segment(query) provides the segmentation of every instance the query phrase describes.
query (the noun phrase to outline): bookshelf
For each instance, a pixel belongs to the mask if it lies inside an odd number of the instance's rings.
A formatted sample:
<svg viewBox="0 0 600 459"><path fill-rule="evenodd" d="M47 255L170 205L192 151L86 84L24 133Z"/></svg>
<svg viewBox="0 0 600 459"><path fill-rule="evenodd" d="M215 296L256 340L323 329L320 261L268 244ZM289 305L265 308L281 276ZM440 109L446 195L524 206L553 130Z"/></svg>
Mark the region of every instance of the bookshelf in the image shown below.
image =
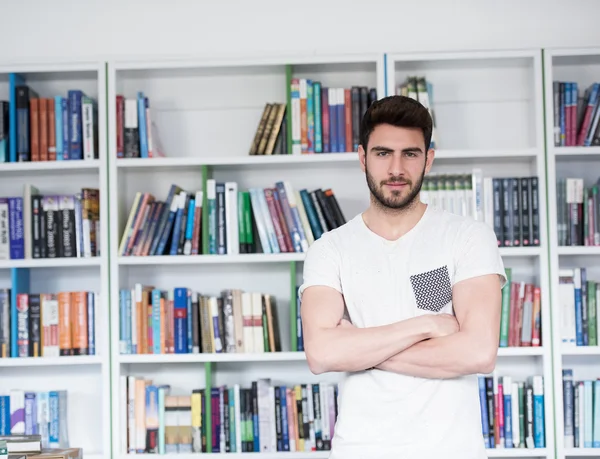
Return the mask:
<svg viewBox="0 0 600 459"><path fill-rule="evenodd" d="M11 258L0 260L0 289L11 289L10 304L14 311L20 294L26 294L30 313L35 294L55 294L48 300L57 300L62 292L106 292L108 288L108 250L101 249L108 246L108 207L105 199L107 178L105 133L105 64L98 62L79 62L61 63L48 62L36 64L2 65L0 69L0 99L10 102L10 139L17 139L17 87L24 84L36 93L28 96L40 100L47 99L45 122L40 108L38 123L29 125L40 128L38 148L29 150L30 157L25 161L18 160L21 149L18 142L10 142L4 162L0 162L0 197L22 198L24 235L25 249ZM87 332L94 332L94 355L61 355L49 353L38 357L20 357L16 340L11 340L12 357L0 359L0 394L6 396L14 389L36 393L36 402L40 403L40 393L52 391L66 390L66 418L69 444L84 448L85 457L99 459L110 454L110 406L103 401L110 399L110 373L108 296L104 294L95 297L93 304L93 326L86 323ZM75 252L75 257L66 257L66 245L60 248L56 258L34 256L36 244L31 235L31 195L36 193L32 186L43 196L74 195L86 188L98 189L100 193L98 216L100 224L98 240L101 255L92 257ZM55 97L60 96L68 100L70 90L80 90L94 100L97 111L94 115L96 121L97 157L93 159L55 158L51 154L61 155L63 145L56 134L63 122L56 119L63 114ZM48 306L45 298L40 297L42 318ZM25 136L31 148L34 130ZM75 301L87 306L88 295ZM19 326L15 320L11 332L12 337ZM58 304L57 317L64 318L61 308ZM25 118L32 123L30 110ZM63 209L58 199L56 210ZM41 130L43 124L48 127L46 133ZM54 115L51 125L49 116L52 111ZM59 222L69 222L63 216ZM56 150L45 147L57 146Z"/></svg>
<svg viewBox="0 0 600 459"><path fill-rule="evenodd" d="M500 250L506 268L510 268L512 282L530 284L539 287L541 302L541 346L522 346L518 343L499 349L496 370L497 377L510 376L513 382L526 380L534 374L543 377L545 440L544 447L530 449L518 448L488 448L488 457L553 457L554 439L553 435L552 348L550 328L550 292L548 262L547 214L544 202L545 178L545 158L543 109L542 53L538 50L511 51L399 54L387 54L387 94L398 94L404 91L403 86L412 77L422 77L429 86L428 99L434 111L436 158L430 176L448 176L473 173L484 179L480 205L494 209L491 186L486 188L485 179L537 176L539 191L539 211L540 243L534 247L501 245ZM493 222L493 215L484 215L482 219ZM424 196L432 196L430 187Z"/></svg>
<svg viewBox="0 0 600 459"><path fill-rule="evenodd" d="M8 100L15 74L49 97L77 86L98 101L99 159L83 161L0 162L0 196L20 194L25 184L33 184L45 193L73 193L88 185L100 188L100 209L102 257L0 260L0 287L33 293L78 288L103 292L96 309L96 356L0 359L0 392L25 382L34 390L45 390L48 380L69 391L69 436L92 459L131 457L125 446L123 376L142 378L170 386L175 395L190 395L194 389L211 389L223 385L248 387L259 378L270 377L275 383L296 384L340 381L340 374L312 375L293 337L298 333L296 288L301 282L304 253L258 253L206 254L208 235L203 228L199 255L122 255L119 248L136 192L151 192L158 201L166 198L172 183L188 191L203 191L202 204L207 205L207 182L236 182L239 191L274 186L280 180L287 180L294 190L331 188L347 220L368 206L368 192L353 149L341 153L248 155L266 102L289 102L291 78L309 78L330 87L366 86L377 90L377 98L391 94L410 76L421 75L432 85L432 101L436 124L436 156L432 176L474 174L487 178L538 177L540 245L499 248L506 267L511 268L512 280L538 286L541 299L541 346L508 346L498 348L497 376L523 382L533 374L543 376L545 448L488 449L488 457L551 458L600 457L600 449L564 447L562 368L573 368L575 379L597 379L599 346L562 347L560 269L587 267L588 279L598 279L599 246L563 246L558 243L557 177L582 177L587 185L596 180L594 168L600 157L600 146L554 146L554 131L552 80L578 81L580 91L596 80L600 69L600 49L524 50L403 54L397 53L329 56L263 57L222 60L111 61L104 63L41 64L36 66L0 67L0 98ZM139 284L169 291L181 286L214 297L229 288L268 294L276 300L282 347L281 352L144 354L121 353L121 292ZM117 94L134 99L141 90L147 98L163 156L148 158L117 157ZM251 453L261 457L327 458L328 451L284 453ZM168 454L183 459L197 454ZM247 453L227 453L233 458ZM286 152L292 151L288 137Z"/></svg>
<svg viewBox="0 0 600 459"><path fill-rule="evenodd" d="M600 148L592 142L588 145L584 140L589 136L592 140L594 135L585 134L579 139L579 131L586 133L593 129L581 129L582 123L578 106L586 108L587 87L600 80L600 48L574 48L570 49L544 49L547 160L548 168L548 206L550 210L550 221L554 223L550 228L550 261L553 314L554 371L557 459L580 457L600 457L599 448L574 447L566 442L565 423L565 389L563 381L563 370L572 370L572 381L594 380L598 378L600 347L582 339L578 342L578 321L575 317L574 281L585 275L588 281L596 281L598 276L598 256L600 252L594 244L588 245L583 241L565 239L565 231L569 231L563 212L569 207L560 203L566 203L565 187L558 181L569 178L582 179L578 184L580 198L584 197L583 191L593 185L597 179L594 173L600 160ZM578 100L566 105L557 102L554 82L577 83ZM571 105L573 118L561 118L562 107L567 106L567 114ZM567 138L569 130L573 132L571 141ZM564 141L559 137L562 132L566 132ZM557 89L559 101L561 94L561 86ZM565 126L561 128L561 119L565 119ZM583 331L583 315L579 322ZM562 279L571 275L573 280ZM574 343L567 343L572 336ZM588 321L593 320L588 314Z"/></svg>
<svg viewBox="0 0 600 459"><path fill-rule="evenodd" d="M384 55L352 55L225 61L110 62L108 67L109 157L111 216L111 298L111 329L119 330L119 297L122 289L129 289L138 283L168 290L184 286L207 295L219 295L223 288L270 294L276 301L281 338L281 352L206 353L153 355L120 354L118 332L112 336L113 382L113 457L126 457L123 410L127 403L120 394L122 376L134 376L152 380L154 384L171 384L171 393L186 395L197 389L211 389L221 385L249 387L256 379L268 377L281 384L300 384L337 381L339 375L311 375L303 352L298 352L292 338L296 332L296 287L301 280L304 252L208 254L205 234L200 255L156 255L136 256L119 254L119 243L131 209L134 194L141 189L163 201L174 183L189 191L204 190L203 205L207 204L207 181L236 182L240 192L255 187L272 187L280 180L287 180L294 190L331 187L346 215L355 214L368 204L368 195L361 176L356 153L250 155L249 151L266 103L289 102L291 78L310 78L322 82L322 86L350 88L354 84L377 89L378 98L385 93ZM117 94L130 98L136 98L140 91L147 97L165 157L117 157ZM326 457L327 452L253 453L263 457ZM284 148L291 153L291 137ZM207 425L212 422L207 405Z"/></svg>

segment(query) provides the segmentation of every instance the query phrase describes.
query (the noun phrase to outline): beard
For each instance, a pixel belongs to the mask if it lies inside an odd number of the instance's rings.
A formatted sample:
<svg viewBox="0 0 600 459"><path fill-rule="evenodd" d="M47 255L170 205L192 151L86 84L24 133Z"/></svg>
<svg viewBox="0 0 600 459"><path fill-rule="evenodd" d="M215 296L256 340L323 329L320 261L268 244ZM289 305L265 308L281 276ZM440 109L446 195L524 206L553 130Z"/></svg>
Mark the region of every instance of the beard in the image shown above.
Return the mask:
<svg viewBox="0 0 600 459"><path fill-rule="evenodd" d="M372 199L378 206L384 210L391 211L402 211L412 207L415 203L420 192L425 174L425 165L417 182L413 184L409 179L400 177L392 177L387 180L380 182L379 187L376 183L373 177L369 174L366 162L365 163L365 172L367 183L371 193ZM409 192L406 196L402 196L402 190L393 190L391 196L385 196L383 190L384 185L390 183L396 183L396 182L408 184Z"/></svg>

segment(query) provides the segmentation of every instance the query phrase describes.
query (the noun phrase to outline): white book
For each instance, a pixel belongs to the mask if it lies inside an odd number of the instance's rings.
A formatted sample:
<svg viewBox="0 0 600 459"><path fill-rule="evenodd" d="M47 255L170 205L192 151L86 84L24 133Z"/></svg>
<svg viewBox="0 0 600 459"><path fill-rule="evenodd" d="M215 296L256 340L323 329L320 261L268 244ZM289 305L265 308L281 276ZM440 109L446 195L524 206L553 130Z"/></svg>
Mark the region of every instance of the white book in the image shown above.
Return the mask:
<svg viewBox="0 0 600 459"><path fill-rule="evenodd" d="M512 382L511 389L511 407L512 429L513 447L518 449L520 442L520 431L519 408L522 402L519 396L519 386L518 382Z"/></svg>
<svg viewBox="0 0 600 459"><path fill-rule="evenodd" d="M238 186L236 182L225 182L225 208L227 252L229 254L239 254L239 242L238 195Z"/></svg>
<svg viewBox="0 0 600 459"><path fill-rule="evenodd" d="M243 292L241 296L242 304L242 312L244 325L243 330L244 352L249 353L255 352L254 340L254 336L253 325L247 325L252 324L253 320L252 301L252 294L249 292Z"/></svg>
<svg viewBox="0 0 600 459"><path fill-rule="evenodd" d="M42 295L41 300L43 340L42 347L42 355L45 357L60 357L60 348L58 339L59 335L59 305L56 295Z"/></svg>
<svg viewBox="0 0 600 459"><path fill-rule="evenodd" d="M120 408L119 413L119 427L118 431L120 432L119 438L120 450L122 454L128 454L127 447L128 439L126 433L128 430L127 417L128 419L128 389L127 385L128 375L119 375L119 404Z"/></svg>
<svg viewBox="0 0 600 459"><path fill-rule="evenodd" d="M271 427L270 427L273 420L271 405L269 398L269 392L270 380L262 378L257 380L257 400L259 424L258 428L259 432L259 451L264 453L271 452Z"/></svg>
<svg viewBox="0 0 600 459"><path fill-rule="evenodd" d="M10 414L11 422L11 428L10 433L13 435L25 435L25 416L24 412L25 408L25 395L24 390L16 389L11 389L9 392Z"/></svg>
<svg viewBox="0 0 600 459"><path fill-rule="evenodd" d="M92 100L88 97L84 97L81 102L82 118L81 122L82 132L83 155L83 159L86 160L94 159L95 155L94 141L94 105Z"/></svg>

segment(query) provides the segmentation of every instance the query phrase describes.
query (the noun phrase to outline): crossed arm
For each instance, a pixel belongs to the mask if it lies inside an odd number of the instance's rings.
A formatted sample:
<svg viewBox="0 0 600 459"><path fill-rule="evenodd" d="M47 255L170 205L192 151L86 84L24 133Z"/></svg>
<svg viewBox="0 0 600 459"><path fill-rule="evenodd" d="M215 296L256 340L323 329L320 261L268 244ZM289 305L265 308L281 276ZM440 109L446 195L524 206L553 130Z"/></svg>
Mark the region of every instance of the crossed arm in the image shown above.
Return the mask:
<svg viewBox="0 0 600 459"><path fill-rule="evenodd" d="M459 282L453 287L453 303L459 327L459 332L437 338L420 342L378 365L379 369L426 378L451 378L467 374L484 373L491 373L495 367L499 337L499 330L501 303L500 279L496 274L476 277Z"/></svg>
<svg viewBox="0 0 600 459"><path fill-rule="evenodd" d="M357 328L342 319L344 304L342 295L333 288L317 286L309 287L304 292L301 309L306 353L310 369L315 374L330 371L357 371L373 368L424 378L449 378L470 374L491 372L495 366L498 345L501 302L500 278L495 273L471 278L457 283L453 288L453 302L456 325L455 330L446 322L450 316L443 318L437 315L423 315L388 325L369 328Z"/></svg>

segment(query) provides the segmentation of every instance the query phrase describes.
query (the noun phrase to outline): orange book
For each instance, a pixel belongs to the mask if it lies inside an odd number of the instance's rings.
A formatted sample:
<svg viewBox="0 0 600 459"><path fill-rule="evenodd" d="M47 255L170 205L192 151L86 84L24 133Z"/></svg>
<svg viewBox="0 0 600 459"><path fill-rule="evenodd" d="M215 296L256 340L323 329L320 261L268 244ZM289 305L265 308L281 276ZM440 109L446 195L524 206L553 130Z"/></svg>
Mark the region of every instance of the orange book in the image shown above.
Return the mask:
<svg viewBox="0 0 600 459"><path fill-rule="evenodd" d="M59 343L60 355L63 356L73 355L71 324L71 296L69 292L58 292L59 318Z"/></svg>
<svg viewBox="0 0 600 459"><path fill-rule="evenodd" d="M307 153L308 149L308 127L307 104L307 79L299 79L300 107L300 127L301 153Z"/></svg>
<svg viewBox="0 0 600 459"><path fill-rule="evenodd" d="M72 314L71 326L72 336L72 346L74 355L88 355L88 334L87 299L87 292L72 292L71 298Z"/></svg>
<svg viewBox="0 0 600 459"><path fill-rule="evenodd" d="M48 161L48 139L49 141L48 132L48 106L47 101L49 99L41 98L39 100L40 105L39 122L39 151L40 149L39 158L40 161Z"/></svg>
<svg viewBox="0 0 600 459"><path fill-rule="evenodd" d="M30 101L30 139L31 161L40 161L40 143L39 139L40 135L39 127L40 105L40 99L36 98L32 98Z"/></svg>
<svg viewBox="0 0 600 459"><path fill-rule="evenodd" d="M353 140L352 117L352 104L351 89L345 87L344 92L344 103L345 125L345 138L346 152L350 152L354 150L353 145Z"/></svg>
<svg viewBox="0 0 600 459"><path fill-rule="evenodd" d="M47 99L48 119L48 160L52 161L56 160L56 137L55 114L55 99Z"/></svg>

